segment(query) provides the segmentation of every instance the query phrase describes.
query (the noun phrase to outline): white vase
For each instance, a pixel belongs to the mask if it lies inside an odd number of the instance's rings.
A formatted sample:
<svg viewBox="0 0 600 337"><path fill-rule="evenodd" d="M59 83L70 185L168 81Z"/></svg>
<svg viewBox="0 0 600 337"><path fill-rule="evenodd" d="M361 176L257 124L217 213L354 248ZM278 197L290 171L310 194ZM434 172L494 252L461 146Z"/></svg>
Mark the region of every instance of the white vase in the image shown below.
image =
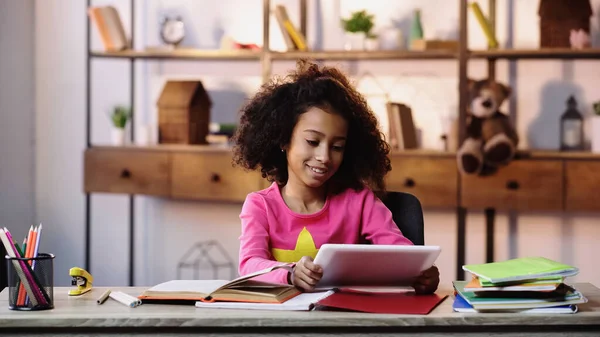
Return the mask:
<svg viewBox="0 0 600 337"><path fill-rule="evenodd" d="M120 128L115 128L114 126L111 130L111 140L113 145L117 146L121 146L125 145L125 130Z"/></svg>
<svg viewBox="0 0 600 337"><path fill-rule="evenodd" d="M365 40L365 49L369 51L374 51L379 49L379 42L377 38L369 38Z"/></svg>
<svg viewBox="0 0 600 337"><path fill-rule="evenodd" d="M392 27L380 31L378 35L379 49L384 50L400 50L405 49L405 43L402 30L398 28Z"/></svg>
<svg viewBox="0 0 600 337"><path fill-rule="evenodd" d="M594 153L600 153L600 116L597 115L593 115L591 119L591 151Z"/></svg>
<svg viewBox="0 0 600 337"><path fill-rule="evenodd" d="M345 35L344 49L348 51L351 50L364 50L365 48L365 43L366 37L364 33L356 33L346 32Z"/></svg>
<svg viewBox="0 0 600 337"><path fill-rule="evenodd" d="M142 125L137 128L137 129L135 137L136 141L136 144L142 146L147 146L153 143L152 132L153 129L151 125Z"/></svg>

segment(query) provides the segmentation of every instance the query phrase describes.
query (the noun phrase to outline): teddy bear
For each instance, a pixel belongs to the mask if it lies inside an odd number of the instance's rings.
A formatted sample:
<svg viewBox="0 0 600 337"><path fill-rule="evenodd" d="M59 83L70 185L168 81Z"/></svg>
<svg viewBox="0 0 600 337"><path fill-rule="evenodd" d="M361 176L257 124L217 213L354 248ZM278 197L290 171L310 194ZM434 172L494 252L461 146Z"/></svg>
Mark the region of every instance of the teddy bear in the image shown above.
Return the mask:
<svg viewBox="0 0 600 337"><path fill-rule="evenodd" d="M457 153L457 159L459 171L464 174L481 175L489 175L496 171L500 166L508 164L514 157L519 140L518 136L507 115L500 111L500 107L511 93L510 87L489 79L476 80L468 79L468 99L466 129L466 136Z"/></svg>

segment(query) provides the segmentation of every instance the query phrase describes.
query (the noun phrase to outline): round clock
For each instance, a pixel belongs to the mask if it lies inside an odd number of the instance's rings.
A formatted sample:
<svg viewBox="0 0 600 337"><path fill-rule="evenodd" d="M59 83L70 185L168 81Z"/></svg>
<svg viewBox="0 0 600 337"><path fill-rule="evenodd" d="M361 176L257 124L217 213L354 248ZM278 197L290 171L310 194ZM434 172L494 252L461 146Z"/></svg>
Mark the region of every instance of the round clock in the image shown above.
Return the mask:
<svg viewBox="0 0 600 337"><path fill-rule="evenodd" d="M163 21L161 26L160 33L161 38L165 43L173 46L177 46L183 39L185 35L185 27L183 22L180 17L174 18L176 19L166 17Z"/></svg>

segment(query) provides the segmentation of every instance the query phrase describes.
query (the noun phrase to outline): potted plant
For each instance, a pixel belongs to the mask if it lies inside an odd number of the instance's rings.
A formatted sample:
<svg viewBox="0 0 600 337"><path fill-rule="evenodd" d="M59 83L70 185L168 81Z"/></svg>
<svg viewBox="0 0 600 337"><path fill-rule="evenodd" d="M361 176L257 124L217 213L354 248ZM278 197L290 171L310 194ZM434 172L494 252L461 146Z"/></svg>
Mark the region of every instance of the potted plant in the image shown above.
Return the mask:
<svg viewBox="0 0 600 337"><path fill-rule="evenodd" d="M124 106L116 106L113 111L110 117L113 125L111 132L111 138L113 145L125 145L125 129L127 122L131 116L131 112L129 108Z"/></svg>
<svg viewBox="0 0 600 337"><path fill-rule="evenodd" d="M600 101L593 103L593 114L591 118L592 122L591 129L591 148L592 152L596 153L600 153Z"/></svg>
<svg viewBox="0 0 600 337"><path fill-rule="evenodd" d="M370 14L365 10L352 12L350 18L344 19L341 20L342 26L346 34L345 50L356 50L354 49L362 50L367 49L372 50L377 48L376 44L377 40L376 41L377 36L371 32L371 31L374 26L374 15Z"/></svg>

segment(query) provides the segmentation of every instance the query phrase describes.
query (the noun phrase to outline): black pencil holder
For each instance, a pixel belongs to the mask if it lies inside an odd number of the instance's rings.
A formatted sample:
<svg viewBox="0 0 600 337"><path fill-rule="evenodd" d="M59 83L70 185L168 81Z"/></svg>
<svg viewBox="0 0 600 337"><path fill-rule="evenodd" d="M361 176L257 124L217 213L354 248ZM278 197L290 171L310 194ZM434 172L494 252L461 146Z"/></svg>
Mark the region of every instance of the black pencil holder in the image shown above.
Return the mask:
<svg viewBox="0 0 600 337"><path fill-rule="evenodd" d="M36 258L14 258L6 255L7 269L7 280L9 309L26 311L37 310L45 310L54 308L53 299L53 291L54 285L53 268L54 254L40 253Z"/></svg>

